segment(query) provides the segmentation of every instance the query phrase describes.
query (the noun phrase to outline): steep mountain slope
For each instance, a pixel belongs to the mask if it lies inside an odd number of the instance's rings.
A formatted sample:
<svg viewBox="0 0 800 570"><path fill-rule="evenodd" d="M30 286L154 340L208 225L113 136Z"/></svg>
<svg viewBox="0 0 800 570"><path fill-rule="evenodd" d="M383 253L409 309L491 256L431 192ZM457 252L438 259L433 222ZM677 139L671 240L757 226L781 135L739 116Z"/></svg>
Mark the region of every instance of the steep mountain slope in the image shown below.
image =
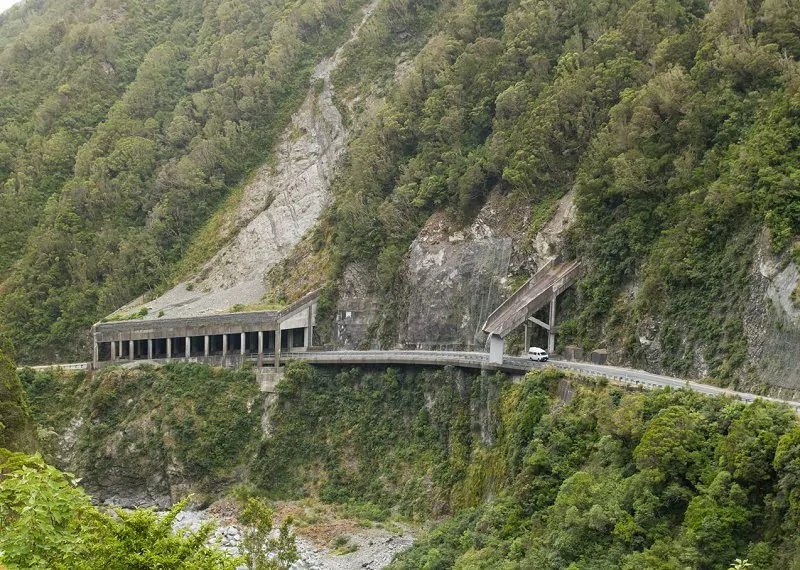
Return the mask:
<svg viewBox="0 0 800 570"><path fill-rule="evenodd" d="M330 201L329 189L334 170L342 156L348 134L342 123L342 117L334 103L330 77L341 60L341 52L353 40L376 6L375 2L365 7L363 18L354 29L350 39L331 56L318 63L311 76L311 86L305 100L281 136L273 158L258 170L253 179L246 184L235 209L223 212L224 220L204 231L231 235L230 240L194 275L155 299L135 302L119 310L119 314L136 314L147 308L145 318L188 316L228 311L237 306L258 305L268 292L264 278L265 272L282 260L315 224Z"/></svg>
<svg viewBox="0 0 800 570"><path fill-rule="evenodd" d="M85 330L94 321L149 289L167 283L195 231L207 220L223 198L269 155L275 141L304 98L314 63L344 41L361 4L320 1L267 3L235 0L216 2L109 2L84 5L46 2L9 13L0 24L0 37L9 38L0 58L0 101L15 112L3 112L0 180L5 208L2 234L15 242L6 247L0 311L12 329L22 357L75 358L84 350ZM24 33L11 37L21 18L28 18ZM41 161L56 161L59 170L54 170Z"/></svg>
<svg viewBox="0 0 800 570"><path fill-rule="evenodd" d="M796 368L798 320L786 303L765 302L759 291L777 289L787 301L797 285L791 253L798 234L797 138L798 78L797 3L725 1L710 6L702 2L545 2L496 4L496 13L469 2L455 9L416 59L412 69L373 122L350 147L349 166L341 175L331 223L337 271L331 280L332 298L339 297L338 314L359 306L368 316L354 323L360 334L342 336L357 344L360 336L390 345L404 338L405 328L418 302L409 299L432 298L442 289L439 281L420 292L419 266L405 254L430 215L443 210L456 226L468 224L488 195L503 203L507 214L491 228L493 233L512 233L520 219L530 232L517 232L509 270L512 275L528 275L537 265L526 253L537 239L534 220L546 219L556 198L574 189L578 220L561 253L582 258L588 271L561 324L561 342L609 348L613 360L677 374L707 376L719 382L772 383L793 390L800 386ZM366 294L352 295L352 266L360 276L373 276ZM775 271L759 272L753 255L763 230L769 236L758 257ZM460 342L474 342L468 326Z"/></svg>
<svg viewBox="0 0 800 570"><path fill-rule="evenodd" d="M562 306L559 342L607 348L613 361L755 389L764 383L790 391L800 388L797 297L800 222L798 176L800 9L796 0L628 0L610 3L596 0L486 0L378 2L361 28L364 3L311 2L264 5L243 0L146 8L135 3L124 9L110 1L72 13L61 27L47 28L63 12L46 1L12 13L0 22L0 75L14 78L0 100L18 110L0 125L1 199L13 205L36 194L20 184L23 172L50 177L30 184L39 192L22 215L0 215L9 246L0 309L24 357L69 358L82 354L80 335L91 322L145 293L122 313L148 307L146 318L288 301L327 280L319 314L324 342L348 346L482 346L480 323L489 309L553 255L582 258L586 276ZM86 52L101 69L116 68L106 95L90 117L72 117L60 132L48 114L72 97L66 74L79 67ZM31 38L49 29L62 60L36 76L21 61L43 61L48 49L30 52ZM58 168L30 166L42 157L57 157ZM102 90L81 82L89 98ZM96 54L101 38L111 47ZM145 37L133 49L124 41Z"/></svg>

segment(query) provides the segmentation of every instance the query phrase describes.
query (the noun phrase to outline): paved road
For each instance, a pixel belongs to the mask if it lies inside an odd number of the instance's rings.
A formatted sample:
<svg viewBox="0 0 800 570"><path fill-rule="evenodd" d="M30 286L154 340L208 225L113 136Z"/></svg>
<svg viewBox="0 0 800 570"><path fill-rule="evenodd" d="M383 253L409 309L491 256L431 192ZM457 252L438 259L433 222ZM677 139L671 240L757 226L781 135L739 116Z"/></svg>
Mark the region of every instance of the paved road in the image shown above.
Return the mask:
<svg viewBox="0 0 800 570"><path fill-rule="evenodd" d="M502 365L490 364L486 353L471 352L397 351L336 351L338 352L299 353L289 356L290 359L301 359L313 362L332 364L396 364L449 365L486 370L500 370L513 373L549 366L595 376L604 376L619 382L650 389L659 387L688 388L703 394L714 396L729 396L745 402L751 402L760 398L765 400L786 403L800 412L800 402L754 395L750 393L740 392L672 377L654 374L641 370L579 362L553 360L546 363L533 362L526 358L506 356Z"/></svg>
<svg viewBox="0 0 800 570"><path fill-rule="evenodd" d="M284 353L281 357L282 361L295 360L305 360L322 364L358 365L411 364L434 366L444 366L449 365L466 368L489 371L498 370L511 373L524 373L532 369L550 366L583 374L597 376L604 376L618 382L650 389L660 387L687 388L711 396L729 396L745 402L751 402L759 398L766 400L785 403L800 411L800 402L745 393L633 369L587 363L554 360L546 363L533 362L526 358L506 356L502 365L488 363L488 354L479 352L415 351L391 350L393 351L343 351L292 353ZM60 367L67 369L89 369L92 363L74 363L70 364L47 366L38 366L33 369L42 369Z"/></svg>

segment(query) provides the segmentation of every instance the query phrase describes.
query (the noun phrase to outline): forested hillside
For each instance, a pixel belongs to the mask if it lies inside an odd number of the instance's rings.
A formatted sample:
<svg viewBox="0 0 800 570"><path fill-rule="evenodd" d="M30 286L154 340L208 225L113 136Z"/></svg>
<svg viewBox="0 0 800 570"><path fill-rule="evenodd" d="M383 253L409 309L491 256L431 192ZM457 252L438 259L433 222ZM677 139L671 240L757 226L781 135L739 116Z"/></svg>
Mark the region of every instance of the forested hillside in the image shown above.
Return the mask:
<svg viewBox="0 0 800 570"><path fill-rule="evenodd" d="M574 377L553 369L533 372L521 380L454 369L315 367L298 361L290 364L275 394L259 394L252 373L182 363L131 370L108 368L91 377L62 371L27 372L22 376L41 430L70 435L57 440L62 468L74 469L99 501L175 500L191 490L206 503L231 489L248 490L275 500L321 500L362 521L364 527L393 520L408 523L438 522L391 566L400 569L595 569L728 570L736 558L748 558L753 570L795 569L800 558L798 480L800 469L800 424L790 407L761 401L747 405L729 398L711 398L686 390L629 391L598 379Z"/></svg>
<svg viewBox="0 0 800 570"><path fill-rule="evenodd" d="M13 347L5 334L0 334L0 449L4 449L32 453L38 448L35 422L31 415L26 396L16 371L15 357Z"/></svg>
<svg viewBox="0 0 800 570"><path fill-rule="evenodd" d="M409 295L406 273L409 246L434 212L466 227L489 199L498 201L513 218L531 220L529 234L552 213L555 201L573 189L579 214L561 254L583 259L586 271L561 326L560 342L611 348L616 359L676 374L706 374L720 382L772 382L747 362L761 329L745 321L772 315L762 296L751 303L752 273L759 239L781 268L791 263L800 229L798 151L800 96L800 7L796 0L624 0L616 3L599 0L382 1L332 77L341 112L355 131L333 187L334 202L310 246L332 268L320 316L330 320L349 266L366 267L369 292L384 303L369 331L379 345L392 346L401 336ZM171 285L194 234L270 153L275 138L300 103L313 63L342 43L360 4L319 0L266 4L253 1L108 2L31 2L0 17L0 271L0 312L24 359L84 358L83 336L91 323L139 295ZM514 284L531 271L530 264L510 267ZM351 98L363 84L372 85L373 98ZM523 255L528 243L513 244Z"/></svg>
<svg viewBox="0 0 800 570"><path fill-rule="evenodd" d="M800 109L800 6L797 2L725 0L711 4L700 1L551 1L533 2L468 2L452 9L370 126L353 142L330 221L339 270L330 282L335 290L349 262L365 263L377 270L376 288L384 292L383 335L389 345L403 321L403 304L394 300L403 289L404 260L408 246L432 212L443 209L453 218L467 223L490 195L499 194L523 216L535 220L552 211L553 200L575 188L579 220L568 238L566 255L580 257L588 267L570 319L561 326L563 343L616 347L624 360L678 374L706 373L728 383L744 368L748 348L742 324L748 301L748 277L757 238L766 226L774 254L793 249L800 226L798 172L798 113ZM649 359L637 338L649 336L661 349Z"/></svg>

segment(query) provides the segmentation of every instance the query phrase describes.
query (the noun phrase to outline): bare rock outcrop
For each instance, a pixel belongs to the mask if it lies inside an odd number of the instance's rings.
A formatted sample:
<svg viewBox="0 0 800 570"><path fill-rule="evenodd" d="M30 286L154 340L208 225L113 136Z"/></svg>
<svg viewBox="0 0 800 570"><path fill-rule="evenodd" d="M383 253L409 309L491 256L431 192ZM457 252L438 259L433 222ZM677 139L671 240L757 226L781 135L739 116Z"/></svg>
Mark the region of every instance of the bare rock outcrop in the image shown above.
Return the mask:
<svg viewBox="0 0 800 570"><path fill-rule="evenodd" d="M764 231L759 239L750 272L750 293L743 324L748 346L748 357L755 369L756 374L752 377L775 387L773 393L785 397L800 398L800 312L790 297L800 281L800 270L794 262L774 255L770 251L768 233ZM752 389L756 386L743 386Z"/></svg>
<svg viewBox="0 0 800 570"><path fill-rule="evenodd" d="M485 339L481 328L488 316L502 300L512 249L512 239L508 236L496 235L480 214L472 225L464 230L448 231L446 219L441 215L433 215L411 247L408 270L409 300L405 325L401 338L403 344L417 348L482 349Z"/></svg>

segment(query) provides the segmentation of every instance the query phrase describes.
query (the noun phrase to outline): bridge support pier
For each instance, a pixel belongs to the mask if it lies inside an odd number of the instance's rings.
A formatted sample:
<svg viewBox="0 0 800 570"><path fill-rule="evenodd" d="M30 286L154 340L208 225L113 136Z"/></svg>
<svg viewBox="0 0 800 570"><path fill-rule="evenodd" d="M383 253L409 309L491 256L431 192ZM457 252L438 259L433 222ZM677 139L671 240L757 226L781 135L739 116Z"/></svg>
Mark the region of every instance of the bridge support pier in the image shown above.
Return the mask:
<svg viewBox="0 0 800 570"><path fill-rule="evenodd" d="M166 337L166 354L167 360L171 360L172 356L172 340L170 337Z"/></svg>
<svg viewBox="0 0 800 570"><path fill-rule="evenodd" d="M147 342L148 360L152 360L153 358L153 340L149 338Z"/></svg>
<svg viewBox="0 0 800 570"><path fill-rule="evenodd" d="M210 354L210 336L208 335L204 335L204 358L208 358Z"/></svg>
<svg viewBox="0 0 800 570"><path fill-rule="evenodd" d="M246 351L246 333L242 332L241 334L240 347L240 355L244 358Z"/></svg>
<svg viewBox="0 0 800 570"><path fill-rule="evenodd" d="M115 362L117 358L116 352L117 342L113 340L110 344L111 354L111 362Z"/></svg>
<svg viewBox="0 0 800 570"><path fill-rule="evenodd" d="M263 365L263 339L264 341L263 331L258 331L258 366L260 369Z"/></svg>
<svg viewBox="0 0 800 570"><path fill-rule="evenodd" d="M185 356L186 360L189 360L191 355L191 337L187 336L185 338Z"/></svg>
<svg viewBox="0 0 800 570"><path fill-rule="evenodd" d="M135 360L135 344L133 340L129 340L129 350L128 357L131 361Z"/></svg>
<svg viewBox="0 0 800 570"><path fill-rule="evenodd" d="M556 329L555 325L556 319L556 302L557 296L554 294L550 302L549 318L548 325L549 323L548 336L548 354L553 354L555 351L555 335Z"/></svg>
<svg viewBox="0 0 800 570"><path fill-rule="evenodd" d="M493 364L503 364L504 339L498 335L492 333L489 338L489 362Z"/></svg>
<svg viewBox="0 0 800 570"><path fill-rule="evenodd" d="M223 334L222 337L222 355L224 359L227 356L228 348L228 334Z"/></svg>

